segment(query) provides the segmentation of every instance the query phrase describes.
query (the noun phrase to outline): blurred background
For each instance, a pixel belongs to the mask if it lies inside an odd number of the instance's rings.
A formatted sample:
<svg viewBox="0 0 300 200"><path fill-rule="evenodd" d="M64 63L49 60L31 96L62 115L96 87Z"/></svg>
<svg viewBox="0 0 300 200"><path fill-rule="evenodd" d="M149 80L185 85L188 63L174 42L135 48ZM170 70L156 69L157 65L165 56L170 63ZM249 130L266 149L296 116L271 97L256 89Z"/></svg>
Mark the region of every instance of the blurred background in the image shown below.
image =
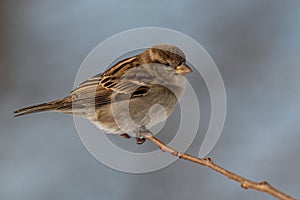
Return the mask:
<svg viewBox="0 0 300 200"><path fill-rule="evenodd" d="M64 0L26 0L3 0L0 7L0 57L0 93L0 200L77 199L93 200L98 199L192 199L274 199L268 195L250 190L245 191L236 183L204 167L180 160L161 170L145 174L129 174L116 171L105 166L92 157L81 144L71 116L54 113L46 113L17 118L13 118L12 112L18 108L65 96L72 88L78 68L85 57L97 44L112 35L131 28L150 26L164 27L176 30L191 36L205 48L215 61L224 79L228 101L227 116L223 132L217 144L209 156L217 163L224 167L248 178L258 181L267 180L274 186L295 197L300 198L300 155L300 122L300 66L300 1L296 0L228 0L224 1L208 0L141 1L133 0L128 1ZM187 153L197 155L203 137L200 132ZM172 120L168 120L164 131L172 131ZM196 85L197 81L190 77L190 81ZM199 81L199 90L205 87ZM203 121L208 120L204 113ZM135 145L134 141L125 143ZM164 141L169 138L159 137Z"/></svg>

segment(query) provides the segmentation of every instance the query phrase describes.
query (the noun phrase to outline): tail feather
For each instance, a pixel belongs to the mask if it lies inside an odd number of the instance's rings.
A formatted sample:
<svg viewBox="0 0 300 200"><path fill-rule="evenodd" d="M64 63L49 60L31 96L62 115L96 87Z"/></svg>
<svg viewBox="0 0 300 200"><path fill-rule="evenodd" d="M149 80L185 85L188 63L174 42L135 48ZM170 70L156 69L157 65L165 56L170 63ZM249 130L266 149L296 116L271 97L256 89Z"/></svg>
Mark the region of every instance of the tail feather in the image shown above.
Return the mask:
<svg viewBox="0 0 300 200"><path fill-rule="evenodd" d="M51 111L61 111L66 110L64 111L71 110L72 110L72 103L66 100L68 99L66 98L58 100L57 100L46 103L44 103L27 107L14 111L15 115L14 116L16 117L29 114L38 112Z"/></svg>

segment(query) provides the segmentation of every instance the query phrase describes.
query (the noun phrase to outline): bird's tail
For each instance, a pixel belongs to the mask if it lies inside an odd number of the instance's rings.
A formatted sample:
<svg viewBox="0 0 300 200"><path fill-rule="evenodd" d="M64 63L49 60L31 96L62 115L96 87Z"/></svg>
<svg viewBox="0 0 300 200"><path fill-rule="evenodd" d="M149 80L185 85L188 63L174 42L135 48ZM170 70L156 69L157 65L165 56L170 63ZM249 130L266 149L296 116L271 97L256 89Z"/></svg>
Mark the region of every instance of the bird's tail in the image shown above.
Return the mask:
<svg viewBox="0 0 300 200"><path fill-rule="evenodd" d="M72 102L68 100L70 99L67 96L66 98L53 101L46 103L44 103L27 107L14 111L15 115L14 115L15 117L29 114L38 112L51 111L55 111L67 113L72 113Z"/></svg>

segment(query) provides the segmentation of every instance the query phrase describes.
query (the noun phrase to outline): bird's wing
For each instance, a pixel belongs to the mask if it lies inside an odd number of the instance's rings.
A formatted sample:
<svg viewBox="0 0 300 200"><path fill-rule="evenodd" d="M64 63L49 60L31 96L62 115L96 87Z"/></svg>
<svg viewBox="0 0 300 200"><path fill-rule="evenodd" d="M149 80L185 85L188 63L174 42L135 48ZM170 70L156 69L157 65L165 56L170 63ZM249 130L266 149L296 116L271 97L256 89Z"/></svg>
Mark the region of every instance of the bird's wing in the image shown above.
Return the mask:
<svg viewBox="0 0 300 200"><path fill-rule="evenodd" d="M101 105L108 104L114 101L119 101L127 99L145 95L149 89L150 83L145 77L149 78L149 74L142 72L145 74L137 73L141 70L135 69L140 67L132 65L133 57L126 59L121 61L112 67L102 74L99 74L87 80L82 83L75 89L71 92L72 100L73 105L84 106L88 106Z"/></svg>

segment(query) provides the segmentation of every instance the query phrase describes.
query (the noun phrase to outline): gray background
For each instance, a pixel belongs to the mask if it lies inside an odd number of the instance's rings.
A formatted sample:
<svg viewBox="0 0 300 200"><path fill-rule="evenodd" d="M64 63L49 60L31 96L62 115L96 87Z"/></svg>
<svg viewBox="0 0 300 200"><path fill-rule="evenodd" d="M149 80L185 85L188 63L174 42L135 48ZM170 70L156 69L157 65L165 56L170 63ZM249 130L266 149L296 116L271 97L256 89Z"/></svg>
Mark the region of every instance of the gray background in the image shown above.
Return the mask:
<svg viewBox="0 0 300 200"><path fill-rule="evenodd" d="M89 154L81 144L71 116L53 113L47 113L17 118L12 118L12 111L20 107L65 96L72 88L76 73L82 61L95 45L113 34L132 28L148 26L166 27L180 31L192 37L205 47L215 61L224 79L228 100L227 118L221 138L209 156L222 166L254 180L266 180L287 193L299 198L300 176L300 137L299 133L300 105L299 53L300 17L300 0L278 1L274 0L180 1L165 2L159 1L86 1L30 0L24 1L10 0L1 1L0 20L1 59L0 90L0 200L67 199L246 199L274 199L265 194L254 191L244 191L235 183L206 168L180 160L168 167L152 173L136 175L118 172L102 165ZM187 152L197 155L202 137L201 133ZM166 130L172 131L172 120L169 120ZM124 141L129 144L134 145L134 141ZM191 76L191 81L197 82ZM162 140L169 138L162 136ZM134 147L140 149L144 146ZM204 87L199 85L199 90Z"/></svg>

